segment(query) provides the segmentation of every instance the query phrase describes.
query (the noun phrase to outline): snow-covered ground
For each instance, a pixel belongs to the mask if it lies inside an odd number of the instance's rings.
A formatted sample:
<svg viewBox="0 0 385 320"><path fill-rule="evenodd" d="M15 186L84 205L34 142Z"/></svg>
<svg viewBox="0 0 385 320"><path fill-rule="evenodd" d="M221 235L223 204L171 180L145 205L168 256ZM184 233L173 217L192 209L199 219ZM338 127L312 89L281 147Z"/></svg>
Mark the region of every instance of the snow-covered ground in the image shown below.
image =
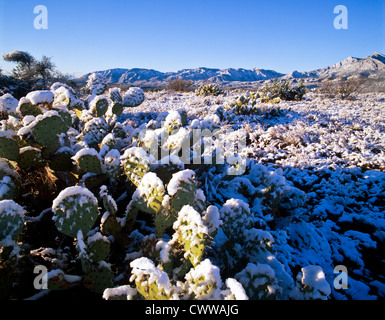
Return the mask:
<svg viewBox="0 0 385 320"><path fill-rule="evenodd" d="M202 97L192 93L175 93L163 91L155 93L146 93L146 99L139 107L127 109L118 119L124 123L130 123L134 127L146 127L151 120L155 129L170 111L185 108L188 116L187 127L218 129L228 128L247 134L246 145L241 152L247 159L245 173L227 180L218 165L196 167L203 190L208 201L220 208L229 198L241 199L249 205L256 228L268 231L274 237L273 248L275 256L284 266L287 272L294 278L303 267L314 265L321 267L332 290L332 297L336 299L380 299L385 297L385 93L361 94L355 101L333 100L309 92L301 102L281 102L277 104L260 104L261 111L279 107L279 112L269 115L265 112L250 116L227 114L221 119L216 116L218 108L235 99L240 93L231 92L219 97ZM338 265L345 266L348 277L348 289L339 289L334 286L334 280L339 278ZM220 267L222 262L215 253L215 243L220 244L224 235L219 231L213 246L214 263ZM224 138L230 141L232 137L228 135Z"/></svg>

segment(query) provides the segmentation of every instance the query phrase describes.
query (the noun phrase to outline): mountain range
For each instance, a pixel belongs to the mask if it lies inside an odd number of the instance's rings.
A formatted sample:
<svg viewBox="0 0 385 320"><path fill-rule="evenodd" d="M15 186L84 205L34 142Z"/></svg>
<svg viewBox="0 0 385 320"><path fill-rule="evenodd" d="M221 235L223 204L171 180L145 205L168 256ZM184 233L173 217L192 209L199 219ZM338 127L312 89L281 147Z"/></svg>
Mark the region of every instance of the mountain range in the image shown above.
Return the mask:
<svg viewBox="0 0 385 320"><path fill-rule="evenodd" d="M385 79L385 55L377 52L365 58L349 57L338 63L324 68L304 72L294 71L288 74L280 73L276 71L255 68L251 69L237 68L219 69L207 68L185 69L175 72L162 72L150 69L132 68L134 69L111 69L95 72L104 76L107 80L107 84L123 84L147 87L163 86L171 80L178 79L191 80L195 83L203 83L201 82L224 84L230 84L242 82L261 82L277 78L288 79L299 79L304 78L306 82L319 81L342 77L347 77L359 75L371 79ZM87 74L77 79L77 82L85 82L90 74Z"/></svg>

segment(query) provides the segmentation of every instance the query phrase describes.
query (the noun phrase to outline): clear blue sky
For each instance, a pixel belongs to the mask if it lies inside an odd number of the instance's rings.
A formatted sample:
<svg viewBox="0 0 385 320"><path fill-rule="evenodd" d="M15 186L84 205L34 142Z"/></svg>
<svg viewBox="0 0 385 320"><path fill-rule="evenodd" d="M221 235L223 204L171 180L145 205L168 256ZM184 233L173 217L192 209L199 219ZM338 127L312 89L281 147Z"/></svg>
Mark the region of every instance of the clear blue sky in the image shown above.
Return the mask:
<svg viewBox="0 0 385 320"><path fill-rule="evenodd" d="M284 73L295 70L306 71L327 66L338 62L349 56L365 57L377 51L385 53L385 0L310 0L277 0L273 1L243 0L192 0L188 1L154 0L76 0L0 0L0 54L16 50L27 51L37 58L46 55L51 57L60 71L77 75L112 68L150 68L162 71L175 71L186 68L206 67L219 68L257 68L271 69ZM340 3L348 8L349 30L336 30L333 26L335 15L332 10ZM45 5L48 10L48 30L35 30L33 23L36 16L32 11L36 5ZM14 65L0 60L0 68L10 70Z"/></svg>

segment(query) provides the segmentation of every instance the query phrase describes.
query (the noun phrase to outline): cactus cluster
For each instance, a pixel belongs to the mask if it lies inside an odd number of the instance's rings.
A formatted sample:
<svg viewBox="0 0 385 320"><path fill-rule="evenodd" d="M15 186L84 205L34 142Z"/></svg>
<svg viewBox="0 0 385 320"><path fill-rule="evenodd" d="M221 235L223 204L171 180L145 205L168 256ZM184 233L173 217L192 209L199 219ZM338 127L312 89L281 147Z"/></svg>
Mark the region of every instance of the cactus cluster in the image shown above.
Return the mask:
<svg viewBox="0 0 385 320"><path fill-rule="evenodd" d="M80 97L72 88L60 83L54 84L50 90L33 92L16 102L9 96L1 97L1 110L7 117L1 121L0 143L0 295L10 297L18 296L18 274L24 276L37 264L48 268L48 288L54 291L82 287L107 299L265 299L294 297L311 298L324 298L329 295L325 283L315 281L313 275L323 270L308 268L302 270L295 282L274 247L274 235L263 229L262 216L274 215L279 208L281 198L297 195L278 174L274 175L263 166L255 164L249 166L244 177L232 176L229 172L235 167L224 161L198 166L189 160L214 156L220 150L217 144L203 154L198 152L202 146L197 142L195 128L221 130L219 115L209 115L191 125L186 109L171 111L135 128L133 122L118 122L125 107L135 107L144 101L144 92L138 88L131 88L124 93L118 88L107 89L106 82L99 74L92 74L87 85L87 96ZM249 93L237 104L256 106L256 94ZM206 198L208 191L214 191L215 197ZM216 140L211 137L201 137L200 141ZM34 205L44 210L35 212ZM30 288L29 292L35 294L36 290Z"/></svg>
<svg viewBox="0 0 385 320"><path fill-rule="evenodd" d="M196 89L195 92L197 95L204 96L208 96L210 95L217 96L224 93L223 91L218 85L214 84L206 84L208 85L203 85Z"/></svg>

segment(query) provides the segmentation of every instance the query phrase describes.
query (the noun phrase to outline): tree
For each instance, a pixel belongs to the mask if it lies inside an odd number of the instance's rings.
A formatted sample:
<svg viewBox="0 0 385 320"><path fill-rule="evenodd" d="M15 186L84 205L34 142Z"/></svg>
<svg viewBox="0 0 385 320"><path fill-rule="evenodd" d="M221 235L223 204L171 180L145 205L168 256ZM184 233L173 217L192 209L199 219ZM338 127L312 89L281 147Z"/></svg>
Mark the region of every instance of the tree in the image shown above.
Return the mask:
<svg viewBox="0 0 385 320"><path fill-rule="evenodd" d="M7 88L11 86L13 95L20 98L30 91L33 90L45 89L55 82L59 81L67 84L73 77L67 74L63 74L57 70L55 65L52 61L52 58L43 55L40 61L34 58L30 53L16 50L9 53L3 54L3 60L17 64L12 71L6 82L0 81L2 83L2 87Z"/></svg>
<svg viewBox="0 0 385 320"><path fill-rule="evenodd" d="M30 54L27 52L15 50L10 53L6 54L3 54L3 58L4 60L9 62L13 62L17 64L15 68L12 71L12 76L18 79L29 80L33 79L34 75L33 66L35 62L35 58Z"/></svg>
<svg viewBox="0 0 385 320"><path fill-rule="evenodd" d="M45 87L48 79L54 77L55 65L51 60L52 59L44 55L40 61L35 61L34 66L35 72L37 76L40 76L43 82L43 87Z"/></svg>

